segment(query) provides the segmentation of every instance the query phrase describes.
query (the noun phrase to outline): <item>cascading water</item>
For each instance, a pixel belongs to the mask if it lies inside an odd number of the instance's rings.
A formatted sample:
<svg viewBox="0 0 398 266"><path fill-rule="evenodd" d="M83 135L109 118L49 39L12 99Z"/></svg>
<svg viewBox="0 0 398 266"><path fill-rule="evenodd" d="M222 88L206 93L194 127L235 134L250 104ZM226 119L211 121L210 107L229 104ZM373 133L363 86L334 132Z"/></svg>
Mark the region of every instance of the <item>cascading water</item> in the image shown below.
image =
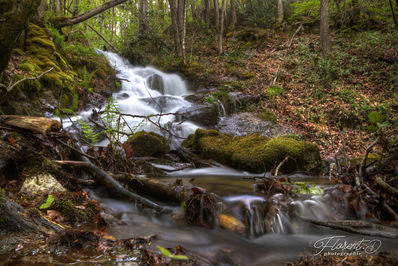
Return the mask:
<svg viewBox="0 0 398 266"><path fill-rule="evenodd" d="M104 55L115 70L123 88L118 92L112 95L120 112L128 114L146 116L159 114L174 113L182 108L192 106L188 101L184 100L182 96L188 94L187 84L176 74L166 74L152 67L135 67L130 65L127 60L114 53L109 52L97 51ZM172 138L171 146L175 147L181 142L181 138L185 138L199 127L190 122L184 122L183 126L175 124L175 115L165 115L151 118L168 131L163 130L151 123L140 118L125 117L126 121L132 129L137 126L136 131L144 130L149 131L153 131L165 135L172 133ZM128 127L124 128L128 133Z"/></svg>

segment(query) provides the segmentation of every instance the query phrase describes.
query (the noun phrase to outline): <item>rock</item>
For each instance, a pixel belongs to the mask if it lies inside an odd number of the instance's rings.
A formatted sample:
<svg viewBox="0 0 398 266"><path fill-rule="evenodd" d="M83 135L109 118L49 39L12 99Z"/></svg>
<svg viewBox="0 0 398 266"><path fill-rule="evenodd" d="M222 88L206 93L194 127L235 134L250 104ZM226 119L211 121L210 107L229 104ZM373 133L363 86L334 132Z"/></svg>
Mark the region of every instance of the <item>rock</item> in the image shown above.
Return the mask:
<svg viewBox="0 0 398 266"><path fill-rule="evenodd" d="M245 227L243 223L241 221L234 217L226 214L220 214L218 215L220 226L222 227L236 233L243 234L245 231Z"/></svg>
<svg viewBox="0 0 398 266"><path fill-rule="evenodd" d="M154 75L149 76L147 80L147 83L152 90L154 90L158 91L162 94L164 94L164 90L165 86L164 87L164 82L161 76L157 74L152 74Z"/></svg>
<svg viewBox="0 0 398 266"><path fill-rule="evenodd" d="M216 130L208 130L198 129L195 133L189 136L183 143L184 146L192 149L202 157L206 159L212 159L218 162L231 166L231 167L257 173L274 169L283 160L288 156L291 158L282 166L281 171L285 172L292 172L297 170L312 171L318 172L321 165L321 159L318 147L311 143L287 137L268 138L255 133L244 136L234 136L220 133Z"/></svg>
<svg viewBox="0 0 398 266"><path fill-rule="evenodd" d="M276 124L271 121L264 121L256 116L255 114L244 112L246 113L241 113L235 114L231 116L220 119L219 123L214 127L220 132L224 134L231 134L239 136L242 136L254 133L257 133L267 137L273 137L284 134L288 133L292 133L292 130L285 128L283 128Z"/></svg>
<svg viewBox="0 0 398 266"><path fill-rule="evenodd" d="M212 104L208 104L200 105L196 105L179 109L179 110L176 112L180 114L176 116L177 121L184 121L186 120L191 121L198 124L199 125L207 127L209 126L213 126L217 124L219 120L218 115L219 117L219 112L218 107L216 104Z"/></svg>
<svg viewBox="0 0 398 266"><path fill-rule="evenodd" d="M41 191L44 191L50 193L52 193L63 192L67 190L51 175L46 173L44 174L40 174L33 176L27 177L24 182L21 188L20 192L27 192L32 194L37 193Z"/></svg>
<svg viewBox="0 0 398 266"><path fill-rule="evenodd" d="M159 157L164 155L169 152L169 145L167 139L160 135L153 132L140 131L131 136L127 141L132 146L133 150L133 155L138 157L149 156Z"/></svg>

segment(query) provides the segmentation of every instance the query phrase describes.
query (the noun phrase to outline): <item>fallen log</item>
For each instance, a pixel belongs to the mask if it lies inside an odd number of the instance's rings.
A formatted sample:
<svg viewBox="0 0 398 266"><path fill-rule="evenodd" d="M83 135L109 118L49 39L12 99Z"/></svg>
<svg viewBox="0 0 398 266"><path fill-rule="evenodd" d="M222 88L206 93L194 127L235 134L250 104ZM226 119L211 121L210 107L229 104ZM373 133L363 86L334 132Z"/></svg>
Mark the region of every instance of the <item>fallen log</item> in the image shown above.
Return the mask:
<svg viewBox="0 0 398 266"><path fill-rule="evenodd" d="M24 129L45 135L47 132L60 130L62 126L60 122L56 120L48 118L42 117L25 116L11 115L0 115L0 122L5 125L15 127L20 129Z"/></svg>
<svg viewBox="0 0 398 266"><path fill-rule="evenodd" d="M153 209L158 212L165 213L169 213L172 211L170 208L162 206L150 200L130 191L126 189L118 182L104 171L96 166L86 157L82 155L83 153L78 145L75 145L74 149L78 150L79 152L74 151L76 156L82 161L88 163L84 168L88 171L102 184L109 189L114 192L114 194L121 198L138 202L145 206Z"/></svg>
<svg viewBox="0 0 398 266"><path fill-rule="evenodd" d="M121 174L117 175L113 175L114 178L122 182L127 182L131 179L133 181L132 188L136 192L140 194L150 195L150 196L159 200L180 204L183 202L189 202L196 190L200 191L201 194L204 195L209 192L202 189L190 186L186 186L182 185L177 182L172 184L167 184L159 180L154 179L150 179L142 176L136 176L129 174ZM226 229L237 233L242 234L246 231L245 225L241 221L234 217L230 215L226 214L217 214L218 222L221 227ZM213 195L218 203L222 201L217 195Z"/></svg>

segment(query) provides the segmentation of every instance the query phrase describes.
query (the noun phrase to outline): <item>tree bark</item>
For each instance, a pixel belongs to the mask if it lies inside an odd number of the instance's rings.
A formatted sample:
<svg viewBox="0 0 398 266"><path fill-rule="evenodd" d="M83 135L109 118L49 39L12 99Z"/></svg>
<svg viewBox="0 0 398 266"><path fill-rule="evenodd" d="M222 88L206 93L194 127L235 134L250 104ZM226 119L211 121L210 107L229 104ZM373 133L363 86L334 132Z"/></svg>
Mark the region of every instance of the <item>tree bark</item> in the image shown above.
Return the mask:
<svg viewBox="0 0 398 266"><path fill-rule="evenodd" d="M23 31L27 26L29 20L36 12L42 0L5 0L0 7L0 73L4 72L3 71L8 65L12 49L15 47L17 40Z"/></svg>
<svg viewBox="0 0 398 266"><path fill-rule="evenodd" d="M398 28L398 24L395 14L391 0L389 0L389 4L391 9L392 14L394 23L396 27L397 28ZM396 0L397 2L397 6L398 4L398 0Z"/></svg>
<svg viewBox="0 0 398 266"><path fill-rule="evenodd" d="M54 25L60 28L67 26L71 26L82 22L113 7L122 3L126 2L128 0L112 0L108 2L107 2L102 5L95 8L85 13L75 17L69 18L56 17L54 21L53 20Z"/></svg>
<svg viewBox="0 0 398 266"><path fill-rule="evenodd" d="M219 9L220 9L219 7L218 0L213 0L214 8L214 15L215 13L214 21L214 25L217 31L219 30Z"/></svg>
<svg viewBox="0 0 398 266"><path fill-rule="evenodd" d="M223 48L222 44L223 40L224 24L224 16L226 8L226 0L222 0L221 18L220 25L219 35L218 42L218 46L219 54L222 54L223 52Z"/></svg>
<svg viewBox="0 0 398 266"><path fill-rule="evenodd" d="M277 4L278 16L278 23L282 23L284 19L283 4L283 0L277 0Z"/></svg>
<svg viewBox="0 0 398 266"><path fill-rule="evenodd" d="M321 0L320 3L320 29L321 49L321 54L323 58L327 57L330 50L329 28L329 14L328 7L329 1L327 0Z"/></svg>
<svg viewBox="0 0 398 266"><path fill-rule="evenodd" d="M236 9L236 5L235 0L230 0L231 17L231 24L230 24L232 28L235 28L235 26L237 22Z"/></svg>
<svg viewBox="0 0 398 266"><path fill-rule="evenodd" d="M205 0L204 3L204 20L209 26L210 24L210 15L209 0Z"/></svg>
<svg viewBox="0 0 398 266"><path fill-rule="evenodd" d="M186 24L186 18L187 0L169 0L172 23L173 33L175 46L178 56L182 57L184 64L185 62L185 46Z"/></svg>
<svg viewBox="0 0 398 266"><path fill-rule="evenodd" d="M139 33L142 34L148 29L148 27L146 19L147 4L147 0L140 0L139 3Z"/></svg>

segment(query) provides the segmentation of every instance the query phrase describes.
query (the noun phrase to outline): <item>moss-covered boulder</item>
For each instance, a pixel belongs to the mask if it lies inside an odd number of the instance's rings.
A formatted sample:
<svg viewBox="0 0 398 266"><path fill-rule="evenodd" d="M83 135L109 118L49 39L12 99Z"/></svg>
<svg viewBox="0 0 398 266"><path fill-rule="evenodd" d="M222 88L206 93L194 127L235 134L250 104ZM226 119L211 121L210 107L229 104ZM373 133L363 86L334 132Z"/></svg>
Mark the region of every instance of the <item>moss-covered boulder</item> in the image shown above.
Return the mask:
<svg viewBox="0 0 398 266"><path fill-rule="evenodd" d="M318 171L321 164L321 160L319 150L317 146L311 143L287 137L268 138L257 134L251 134L241 137L233 137L232 135L222 134L215 130L208 130L198 129L195 134L191 135L183 143L184 146L190 148L204 158L211 159L238 169L254 172L259 172L268 171L274 168L289 155L290 159L283 166L281 170L285 172L290 172L298 170L311 171Z"/></svg>
<svg viewBox="0 0 398 266"><path fill-rule="evenodd" d="M159 157L169 152L169 145L167 139L160 135L153 132L140 131L136 133L129 138L127 142L132 146L134 156L150 156Z"/></svg>

